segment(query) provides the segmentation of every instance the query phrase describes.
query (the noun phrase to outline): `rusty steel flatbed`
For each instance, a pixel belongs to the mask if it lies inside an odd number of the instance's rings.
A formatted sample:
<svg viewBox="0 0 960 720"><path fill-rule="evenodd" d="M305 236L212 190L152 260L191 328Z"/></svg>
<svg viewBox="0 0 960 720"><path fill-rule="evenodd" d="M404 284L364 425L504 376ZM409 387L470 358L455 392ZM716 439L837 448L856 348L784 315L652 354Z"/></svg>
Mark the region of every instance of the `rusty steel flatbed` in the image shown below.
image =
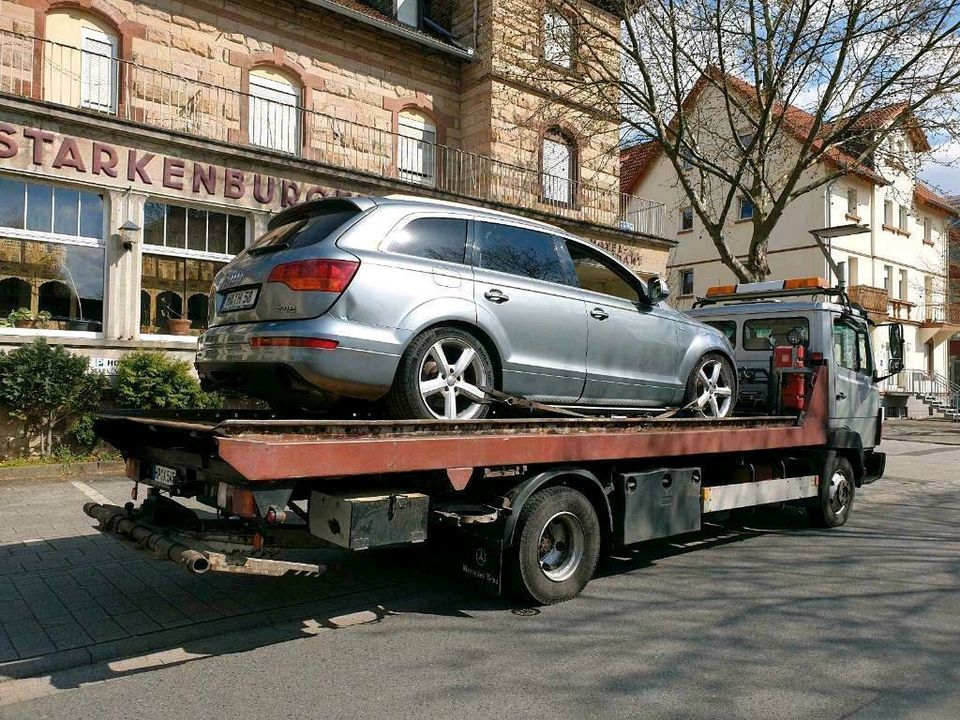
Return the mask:
<svg viewBox="0 0 960 720"><path fill-rule="evenodd" d="M99 426L106 439L127 454L142 456L157 448L184 461L193 456L225 463L250 484L289 480L437 470L463 471L488 467L573 462L588 462L773 450L820 446L826 442L827 382L816 382L823 368L816 370L808 411L801 417L737 417L721 420L685 419L617 419L603 418L571 419L498 419L471 421L292 420L234 414L109 414L99 417Z"/></svg>

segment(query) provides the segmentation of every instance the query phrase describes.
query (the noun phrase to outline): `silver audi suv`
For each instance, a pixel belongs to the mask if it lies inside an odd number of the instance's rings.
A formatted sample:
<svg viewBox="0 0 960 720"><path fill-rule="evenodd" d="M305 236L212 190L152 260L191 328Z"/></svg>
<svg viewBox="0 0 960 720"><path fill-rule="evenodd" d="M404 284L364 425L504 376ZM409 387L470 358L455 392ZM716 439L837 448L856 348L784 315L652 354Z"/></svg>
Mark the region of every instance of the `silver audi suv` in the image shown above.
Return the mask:
<svg viewBox="0 0 960 720"><path fill-rule="evenodd" d="M738 393L732 351L723 333L666 306L666 288L657 278L645 284L609 254L555 226L476 207L426 199L391 196L324 199L292 207L272 218L267 232L217 274L212 294L210 327L200 339L196 365L205 387L238 390L263 399L283 414L317 410L348 400L383 401L393 417L477 419L487 415L486 388L544 403L612 411L688 405L705 416L729 416Z"/></svg>

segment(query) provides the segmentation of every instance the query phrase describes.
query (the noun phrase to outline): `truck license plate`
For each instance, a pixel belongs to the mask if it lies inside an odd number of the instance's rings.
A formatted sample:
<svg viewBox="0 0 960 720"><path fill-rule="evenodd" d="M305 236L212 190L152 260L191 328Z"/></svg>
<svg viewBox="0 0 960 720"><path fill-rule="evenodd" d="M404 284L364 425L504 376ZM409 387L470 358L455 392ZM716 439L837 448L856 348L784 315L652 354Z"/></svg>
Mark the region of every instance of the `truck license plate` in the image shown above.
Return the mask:
<svg viewBox="0 0 960 720"><path fill-rule="evenodd" d="M177 483L179 477L179 473L177 469L160 465L154 465L152 476L153 485L168 490L173 488Z"/></svg>
<svg viewBox="0 0 960 720"><path fill-rule="evenodd" d="M249 309L255 306L258 294L258 288L248 288L227 293L221 305L221 312L234 311Z"/></svg>

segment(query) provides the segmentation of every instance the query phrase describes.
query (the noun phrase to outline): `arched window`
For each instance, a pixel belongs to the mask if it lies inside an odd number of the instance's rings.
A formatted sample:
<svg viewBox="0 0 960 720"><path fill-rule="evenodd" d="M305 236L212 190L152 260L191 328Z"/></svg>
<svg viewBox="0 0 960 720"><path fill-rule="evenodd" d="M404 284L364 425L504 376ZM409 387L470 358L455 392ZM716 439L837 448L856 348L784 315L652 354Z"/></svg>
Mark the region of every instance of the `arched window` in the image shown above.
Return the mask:
<svg viewBox="0 0 960 720"><path fill-rule="evenodd" d="M403 181L432 186L436 183L436 152L437 132L435 123L425 114L414 110L402 110L398 117L398 133L397 144L399 177Z"/></svg>
<svg viewBox="0 0 960 720"><path fill-rule="evenodd" d="M192 327L202 329L207 327L208 323L208 312L209 304L207 295L198 293L190 296L188 300L187 309L187 316L191 321Z"/></svg>
<svg viewBox="0 0 960 720"><path fill-rule="evenodd" d="M117 112L119 92L119 39L115 29L97 16L70 8L54 10L47 14L45 26L46 38L49 42L44 44L44 73L43 78L44 100L113 114Z"/></svg>
<svg viewBox="0 0 960 720"><path fill-rule="evenodd" d="M249 78L249 139L252 144L292 154L299 154L301 147L301 87L286 72L273 67L260 66L250 71Z"/></svg>
<svg viewBox="0 0 960 720"><path fill-rule="evenodd" d="M157 319L165 321L170 318L178 319L182 317L183 309L183 301L181 296L177 293L170 291L163 291L157 295L157 309L156 311Z"/></svg>
<svg viewBox="0 0 960 720"><path fill-rule="evenodd" d="M544 200L553 203L572 204L573 184L575 178L576 152L574 143L563 133L557 129L551 129L544 136L542 143L542 191Z"/></svg>
<svg viewBox="0 0 960 720"><path fill-rule="evenodd" d="M71 306L72 294L69 287L66 283L56 280L51 280L40 285L38 311L48 311L52 317L61 319L74 317L75 314L71 312Z"/></svg>
<svg viewBox="0 0 960 720"><path fill-rule="evenodd" d="M8 277L0 281L0 319L6 318L12 311L21 308L30 308L31 302L31 288L30 284L21 278L13 277Z"/></svg>
<svg viewBox="0 0 960 720"><path fill-rule="evenodd" d="M543 17L543 58L547 62L566 69L572 68L574 51L574 35L573 28L569 19L556 10L548 10Z"/></svg>

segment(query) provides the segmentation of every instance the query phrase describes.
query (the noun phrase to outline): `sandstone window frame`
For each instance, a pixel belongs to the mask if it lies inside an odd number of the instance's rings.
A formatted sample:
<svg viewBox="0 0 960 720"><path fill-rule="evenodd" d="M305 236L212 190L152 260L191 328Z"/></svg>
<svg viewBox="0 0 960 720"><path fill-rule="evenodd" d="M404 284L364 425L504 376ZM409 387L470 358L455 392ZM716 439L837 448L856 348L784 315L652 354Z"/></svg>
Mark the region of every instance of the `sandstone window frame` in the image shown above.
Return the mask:
<svg viewBox="0 0 960 720"><path fill-rule="evenodd" d="M557 125L546 127L540 138L539 147L540 197L541 202L560 207L576 207L579 169L579 146L575 137L565 129Z"/></svg>
<svg viewBox="0 0 960 720"><path fill-rule="evenodd" d="M301 79L284 67L265 63L250 67L247 83L247 101L246 132L248 144L267 149L299 156L303 153L305 88Z"/></svg>
<svg viewBox="0 0 960 720"><path fill-rule="evenodd" d="M121 115L125 98L123 91L123 61L129 53L129 39L123 30L126 23L118 23L116 19L82 2L59 2L37 10L37 53L43 61L34 63L34 77L37 97L55 103L112 115Z"/></svg>
<svg viewBox="0 0 960 720"><path fill-rule="evenodd" d="M436 120L427 112L417 106L405 106L396 113L396 135L395 139L396 157L395 165L399 180L431 188L437 185L438 147L439 129Z"/></svg>

